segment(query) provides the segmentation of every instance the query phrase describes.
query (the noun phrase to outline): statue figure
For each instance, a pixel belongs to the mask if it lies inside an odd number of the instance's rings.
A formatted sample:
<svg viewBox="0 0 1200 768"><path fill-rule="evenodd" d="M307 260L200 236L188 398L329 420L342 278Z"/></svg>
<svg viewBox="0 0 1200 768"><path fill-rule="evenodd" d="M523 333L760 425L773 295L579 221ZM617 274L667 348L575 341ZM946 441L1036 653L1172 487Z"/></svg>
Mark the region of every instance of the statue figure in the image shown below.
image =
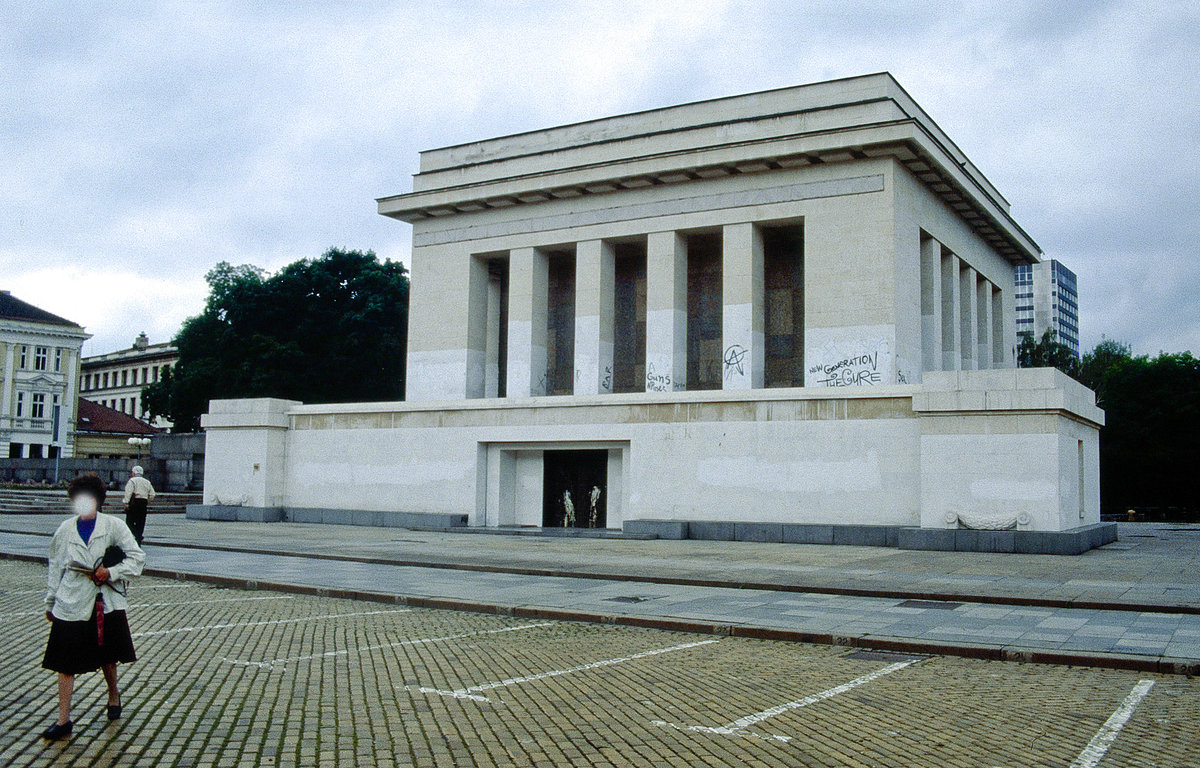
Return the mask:
<svg viewBox="0 0 1200 768"><path fill-rule="evenodd" d="M564 490L562 501L565 513L564 516L564 527L574 527L575 523L575 511L569 490Z"/></svg>
<svg viewBox="0 0 1200 768"><path fill-rule="evenodd" d="M590 493L590 516L589 527L596 528L598 517L598 501L601 495L601 489L597 486L593 486Z"/></svg>

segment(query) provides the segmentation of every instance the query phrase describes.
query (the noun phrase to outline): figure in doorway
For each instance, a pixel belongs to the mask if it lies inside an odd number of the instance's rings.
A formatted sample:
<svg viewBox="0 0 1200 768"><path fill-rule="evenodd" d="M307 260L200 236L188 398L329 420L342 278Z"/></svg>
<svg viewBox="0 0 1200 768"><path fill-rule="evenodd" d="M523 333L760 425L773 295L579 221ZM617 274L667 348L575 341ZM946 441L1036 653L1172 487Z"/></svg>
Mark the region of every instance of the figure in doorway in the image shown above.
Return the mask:
<svg viewBox="0 0 1200 768"><path fill-rule="evenodd" d="M596 528L598 517L598 504L601 494L601 489L594 485L590 493L590 513L589 528Z"/></svg>
<svg viewBox="0 0 1200 768"><path fill-rule="evenodd" d="M564 509L564 528L575 527L575 510L571 495L569 490L564 490L562 502Z"/></svg>

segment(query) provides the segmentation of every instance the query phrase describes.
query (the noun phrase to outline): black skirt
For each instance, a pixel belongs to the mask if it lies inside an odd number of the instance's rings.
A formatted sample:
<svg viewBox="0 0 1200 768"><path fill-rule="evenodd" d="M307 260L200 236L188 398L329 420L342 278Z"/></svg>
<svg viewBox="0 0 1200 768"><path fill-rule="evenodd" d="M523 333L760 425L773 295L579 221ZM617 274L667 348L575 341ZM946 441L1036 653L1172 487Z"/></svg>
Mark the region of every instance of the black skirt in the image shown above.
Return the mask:
<svg viewBox="0 0 1200 768"><path fill-rule="evenodd" d="M51 625L47 646L42 664L44 668L61 673L74 675L97 670L105 665L115 663L129 663L137 660L125 611L115 610L104 615L103 630L103 646L98 643L98 634L95 616L86 621L64 621L54 618Z"/></svg>

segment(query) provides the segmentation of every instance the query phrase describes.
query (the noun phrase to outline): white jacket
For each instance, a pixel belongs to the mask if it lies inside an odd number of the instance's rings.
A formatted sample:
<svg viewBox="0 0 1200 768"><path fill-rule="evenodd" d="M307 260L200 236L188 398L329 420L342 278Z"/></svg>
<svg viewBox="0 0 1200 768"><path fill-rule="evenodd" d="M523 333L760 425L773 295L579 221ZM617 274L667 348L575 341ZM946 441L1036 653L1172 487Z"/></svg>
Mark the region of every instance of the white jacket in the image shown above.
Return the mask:
<svg viewBox="0 0 1200 768"><path fill-rule="evenodd" d="M66 621L86 621L92 616L97 592L103 593L105 613L126 609L128 603L122 593L125 580L141 574L145 560L145 554L124 522L113 516L99 513L88 543L84 543L77 530L77 517L72 517L60 524L50 543L46 608L56 618ZM90 568L101 559L108 547L115 544L125 551L125 561L109 568L110 581L122 590L115 589L109 582L97 588L88 575L71 569L73 563Z"/></svg>
<svg viewBox="0 0 1200 768"><path fill-rule="evenodd" d="M124 505L128 505L133 497L145 498L148 502L153 501L155 494L155 490L150 481L141 476L132 476L126 485L123 500Z"/></svg>

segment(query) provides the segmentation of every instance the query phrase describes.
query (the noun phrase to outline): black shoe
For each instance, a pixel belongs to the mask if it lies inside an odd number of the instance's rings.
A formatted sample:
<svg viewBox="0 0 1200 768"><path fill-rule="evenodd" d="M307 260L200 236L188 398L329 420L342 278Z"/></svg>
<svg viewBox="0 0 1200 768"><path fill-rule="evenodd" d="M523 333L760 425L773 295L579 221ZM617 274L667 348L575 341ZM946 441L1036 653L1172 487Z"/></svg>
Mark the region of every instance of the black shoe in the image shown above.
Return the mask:
<svg viewBox="0 0 1200 768"><path fill-rule="evenodd" d="M109 721L114 721L120 718L122 713L122 708L120 704L116 705L107 705L107 717Z"/></svg>
<svg viewBox="0 0 1200 768"><path fill-rule="evenodd" d="M49 741L55 741L67 737L73 732L73 721L68 721L64 724L54 723L41 734L43 738Z"/></svg>

